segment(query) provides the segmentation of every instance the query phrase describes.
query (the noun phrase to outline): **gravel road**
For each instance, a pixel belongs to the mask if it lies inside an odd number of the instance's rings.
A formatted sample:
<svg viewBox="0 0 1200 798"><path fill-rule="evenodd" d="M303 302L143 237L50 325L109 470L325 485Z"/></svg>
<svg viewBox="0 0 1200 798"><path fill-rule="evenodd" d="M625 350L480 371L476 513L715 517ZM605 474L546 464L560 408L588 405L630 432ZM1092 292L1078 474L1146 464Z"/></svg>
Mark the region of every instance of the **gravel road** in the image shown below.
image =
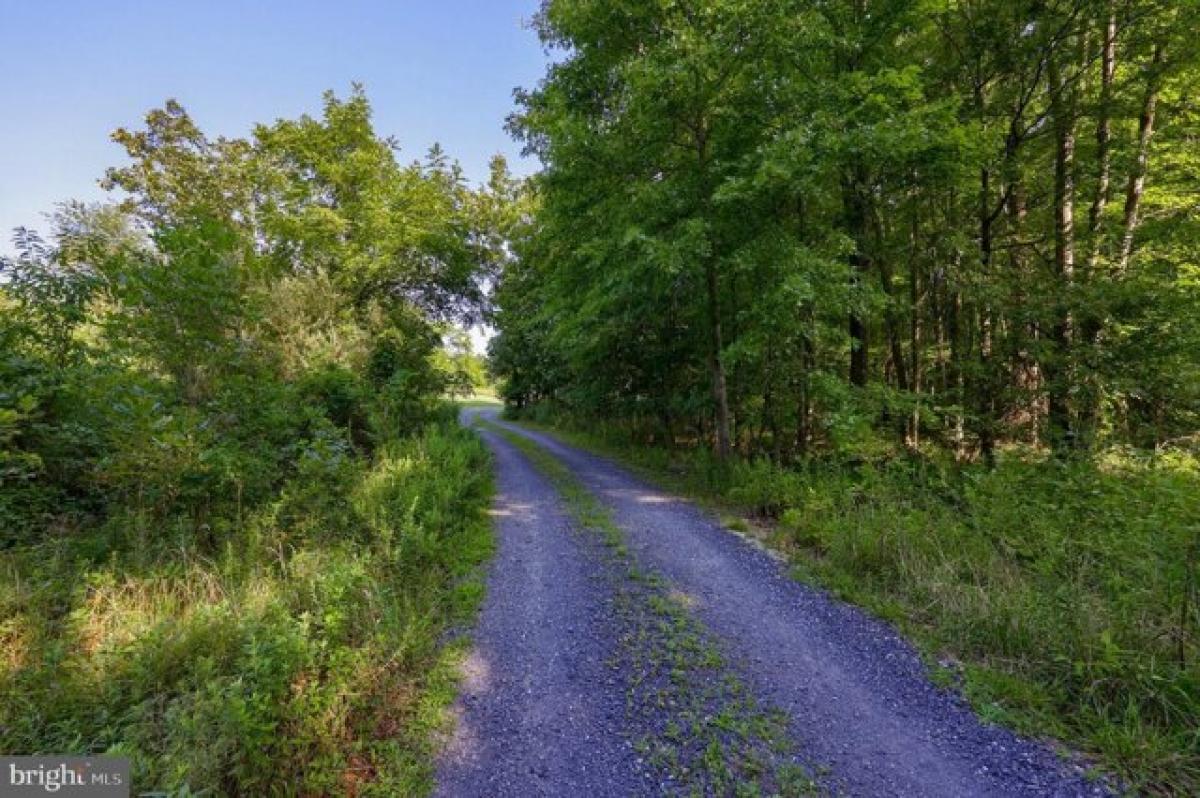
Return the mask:
<svg viewBox="0 0 1200 798"><path fill-rule="evenodd" d="M563 444L551 436L498 421L494 409L470 410L539 444L556 457L609 508L639 565L660 574L688 599L695 617L720 643L728 659L760 700L787 713L790 735L808 760L828 768L828 789L858 796L1096 796L1109 794L1043 745L981 722L960 697L933 684L915 651L888 625L789 577L785 565L727 530L703 510L649 486L607 460ZM499 473L498 528L500 543L479 625L477 663L461 700L462 722L449 760L441 770L440 795L628 795L654 791L621 736L621 700L603 663L612 636L603 587L588 572L596 560L569 531L570 523L553 490L504 439L485 431Z"/></svg>
<svg viewBox="0 0 1200 798"><path fill-rule="evenodd" d="M456 727L438 765L436 795L457 798L471 796L621 796L654 794L653 783L631 748L624 724L625 708L620 678L608 663L613 654L614 621L599 543L572 530L572 522L554 489L513 446L486 429L480 433L492 451L497 472L497 495L493 507L498 547L488 575L487 590L456 706Z"/></svg>

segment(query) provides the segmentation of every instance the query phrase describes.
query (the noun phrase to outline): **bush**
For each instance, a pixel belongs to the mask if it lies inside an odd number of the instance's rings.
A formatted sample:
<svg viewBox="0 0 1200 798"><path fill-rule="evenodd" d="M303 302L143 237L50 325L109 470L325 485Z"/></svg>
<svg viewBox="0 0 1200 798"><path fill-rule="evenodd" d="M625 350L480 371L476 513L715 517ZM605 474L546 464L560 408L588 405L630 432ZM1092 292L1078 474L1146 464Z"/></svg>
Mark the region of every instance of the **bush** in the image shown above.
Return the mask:
<svg viewBox="0 0 1200 798"><path fill-rule="evenodd" d="M253 140L209 140L174 101L146 116L146 130L114 133L134 162L108 171L104 183L129 195L121 205L65 204L53 216L53 244L22 228L14 237L16 257L0 257L0 750L7 752L127 753L133 758L135 789L210 794L412 794L429 782L428 732L449 682L439 635L478 591L463 575L486 550L487 527L479 513L488 491L480 443L442 425L437 403L444 381L433 362L441 324L475 298L480 249L472 243L471 196L440 166L399 167L388 144L372 132L368 101L358 90L346 103L327 94L324 117L257 127ZM400 206L420 208L416 215L377 212Z"/></svg>
<svg viewBox="0 0 1200 798"><path fill-rule="evenodd" d="M975 668L967 684L985 713L1029 731L1058 733L1101 751L1121 770L1163 787L1187 790L1200 783L1191 719L1200 716L1200 613L1196 604L1196 551L1200 534L1200 468L1191 457L1153 461L1121 456L1102 464L1007 460L994 470L969 468L954 479L935 470L932 478L905 467L871 467L852 477L837 468L809 468L806 490L781 489L791 505L780 521L794 544L814 554L802 566L812 575L922 635L936 651L949 651Z"/></svg>
<svg viewBox="0 0 1200 798"><path fill-rule="evenodd" d="M367 386L349 369L334 365L328 365L322 368L304 375L298 382L299 393L309 403L320 409L330 422L347 433L357 444L364 445L368 442L369 411Z"/></svg>
<svg viewBox="0 0 1200 798"><path fill-rule="evenodd" d="M410 794L427 788L431 777L426 724L440 716L428 706L447 677L438 641L446 625L464 616L480 595L479 581L463 579L489 553L489 527L482 511L490 491L485 451L474 436L453 426L435 423L416 437L386 441L373 464L357 457L330 425L298 448L298 465L275 502L265 504L234 526L215 555L187 537L142 552L124 526L131 516L115 515L106 526L14 548L0 555L0 651L0 751L120 752L134 758L135 790L210 789L219 794L270 794L286 788L312 794L344 792L348 780L380 794Z"/></svg>

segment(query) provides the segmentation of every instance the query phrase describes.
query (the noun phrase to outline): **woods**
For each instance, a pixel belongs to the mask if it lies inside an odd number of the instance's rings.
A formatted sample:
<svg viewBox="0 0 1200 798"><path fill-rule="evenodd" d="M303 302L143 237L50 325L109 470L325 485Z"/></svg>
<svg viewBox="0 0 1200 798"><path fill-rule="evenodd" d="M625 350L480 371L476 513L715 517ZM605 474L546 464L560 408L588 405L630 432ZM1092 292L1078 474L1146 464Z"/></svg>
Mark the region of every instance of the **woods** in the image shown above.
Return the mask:
<svg viewBox="0 0 1200 798"><path fill-rule="evenodd" d="M1054 734L1098 755L1140 790L1193 793L1200 782L1194 719L1200 711L1197 432L1200 427L1200 231L1197 213L1197 4L1153 0L768 2L740 0L607 3L549 0L535 22L556 59L541 83L520 95L509 128L546 166L529 183L511 233L514 253L496 288L491 358L512 416L548 422L642 465L680 489L749 512L806 577L901 624L934 662L947 662L978 710L1035 734Z"/></svg>
<svg viewBox="0 0 1200 798"><path fill-rule="evenodd" d="M181 795L557 794L1200 794L1200 99L1199 0L541 0L526 34L543 58L523 62L484 18L434 4L224 9L240 28L209 8L80 9L49 28L92 45L57 79L77 90L79 63L113 55L101 23L146 24L143 42L218 42L245 51L189 60L141 49L134 79L117 70L101 118L160 78L179 81L221 109L212 128L171 99L111 133L115 163L93 175L105 199L55 204L41 231L19 226L0 265L0 754L128 756L135 792ZM469 151L486 115L525 152L516 178L501 155L465 169L438 144L415 158L381 131L364 87L324 94L315 112L229 129L229 107L310 87L313 67L374 70L391 84L405 136L457 119ZM502 127L483 84L533 66ZM263 85L235 92L217 66ZM485 359L471 342L493 332Z"/></svg>
<svg viewBox="0 0 1200 798"><path fill-rule="evenodd" d="M992 460L997 445L1018 442L1065 451L1119 443L1158 447L1194 433L1197 417L1194 178L1196 52L1186 39L1196 22L1194 4L1149 2L776 4L734 2L641 4L601 10L589 4L548 3L538 23L544 41L565 51L543 85L524 95L510 126L549 166L536 182L537 214L520 232L521 266L500 288L498 367L511 377L510 396L518 405L549 397L582 411L635 420L660 441L708 439L716 449L788 459L814 451L850 451L877 436L914 447L927 440L968 459Z"/></svg>

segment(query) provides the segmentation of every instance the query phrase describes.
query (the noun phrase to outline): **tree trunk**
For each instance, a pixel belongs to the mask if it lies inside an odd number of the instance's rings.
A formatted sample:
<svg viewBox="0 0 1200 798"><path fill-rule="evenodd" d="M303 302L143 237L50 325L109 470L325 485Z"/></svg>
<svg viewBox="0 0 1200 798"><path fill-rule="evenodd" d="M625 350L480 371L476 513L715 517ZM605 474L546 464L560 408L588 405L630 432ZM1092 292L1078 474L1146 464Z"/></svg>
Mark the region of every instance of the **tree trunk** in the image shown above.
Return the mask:
<svg viewBox="0 0 1200 798"><path fill-rule="evenodd" d="M966 455L965 432L965 409L967 405L967 397L965 371L967 348L963 339L963 318L964 312L962 290L955 285L948 306L948 331L950 350L951 373L956 409L951 433L957 460L963 460ZM956 260L955 280L959 279L960 261L961 257L956 253Z"/></svg>
<svg viewBox="0 0 1200 798"><path fill-rule="evenodd" d="M1057 64L1052 59L1049 72L1052 94L1051 105L1055 132L1054 229L1058 306L1055 311L1054 338L1057 350L1053 362L1053 374L1049 382L1049 420L1056 442L1070 441L1073 431L1069 399L1074 378L1073 359L1074 318L1071 308L1075 261L1074 222L1074 185L1075 121L1074 92L1060 74Z"/></svg>
<svg viewBox="0 0 1200 798"><path fill-rule="evenodd" d="M1115 68L1116 17L1110 0L1109 11L1102 47L1101 68L1101 86L1096 135L1097 181L1095 193L1089 213L1089 240L1088 273L1093 275L1098 266L1100 250L1103 215L1110 196L1111 172L1111 117L1112 93Z"/></svg>
<svg viewBox="0 0 1200 798"><path fill-rule="evenodd" d="M907 431L907 445L915 449L920 444L920 396L922 388L920 350L921 341L919 272L917 262L917 237L918 221L915 213L912 222L912 253L910 257L909 292L909 304L910 322L909 331L910 355L909 380L914 403Z"/></svg>
<svg viewBox="0 0 1200 798"><path fill-rule="evenodd" d="M994 460L994 428L995 406L992 372L992 320L990 308L986 304L980 309L979 326L979 345L980 375L974 386L977 414L977 430L981 457L990 465ZM984 280L990 276L993 247L990 178L990 171L985 167L980 174L979 217L979 244L980 268Z"/></svg>
<svg viewBox="0 0 1200 798"><path fill-rule="evenodd" d="M855 166L853 177L847 180L843 191L848 231L856 247L850 259L851 269L851 301L856 303L858 291L865 283L865 278L871 268L871 259L867 252L867 245L869 217L866 200L862 193L866 190L864 169L860 166ZM869 349L868 328L859 310L852 306L848 318L848 328L851 344L849 371L849 379L852 386L863 387L867 384L869 367Z"/></svg>
<svg viewBox="0 0 1200 798"><path fill-rule="evenodd" d="M708 357L715 411L716 452L722 461L728 460L731 450L730 417L726 375L722 358L723 344L720 301L716 257L711 250L715 245L710 241L710 251L703 255L709 329ZM701 185L699 199L705 221L711 219L711 188L708 170L708 127L702 114L698 114L693 127L696 150L696 163Z"/></svg>
<svg viewBox="0 0 1200 798"><path fill-rule="evenodd" d="M729 413L726 377L721 355L723 348L716 266L710 256L705 262L705 274L710 332L709 343L709 364L711 372L713 397L715 406L716 448L718 456L723 460L727 459L731 450Z"/></svg>
<svg viewBox="0 0 1200 798"><path fill-rule="evenodd" d="M901 320L897 305L897 299L893 294L893 281L894 275L888 257L878 257L878 268L881 287L888 300L885 316L891 365L894 370L896 388L905 391L910 390L907 360L903 356ZM876 252L883 252L883 235L882 224L877 213L872 215Z"/></svg>
<svg viewBox="0 0 1200 798"><path fill-rule="evenodd" d="M993 322L990 304L985 298L979 310L979 374L971 386L977 417L976 426L981 458L990 466L994 460L996 402L992 360L993 338ZM991 171L985 165L980 172L978 203L979 247L979 263L981 279L989 280L991 276L993 251L993 225L995 218L992 209ZM986 101L982 84L977 83L974 90L974 98L977 112L982 122L986 116ZM1006 163L1015 158L1016 138L1010 133L1006 140Z"/></svg>
<svg viewBox="0 0 1200 798"><path fill-rule="evenodd" d="M1115 73L1117 24L1113 0L1109 0L1107 17L1101 48L1101 82L1096 133L1096 181L1095 192L1089 212L1088 234L1089 246L1086 270L1083 279L1091 283L1097 283L1104 228L1104 213L1111 196L1111 123L1113 84ZM1088 368L1083 378L1085 386L1077 419L1078 432L1090 445L1100 424L1100 386L1093 369ZM1085 312L1080 322L1080 344L1083 348L1082 355L1090 360L1098 343L1102 327L1102 311L1094 307Z"/></svg>
<svg viewBox="0 0 1200 798"><path fill-rule="evenodd" d="M1129 176L1126 193L1120 253L1118 260L1118 274L1122 274L1127 270L1132 254L1134 237L1137 226L1141 200L1143 195L1148 167L1149 149L1153 134L1163 54L1163 48L1161 44L1155 46L1151 64L1139 124L1138 144L1134 165Z"/></svg>
<svg viewBox="0 0 1200 798"><path fill-rule="evenodd" d="M804 334L801 340L801 374L799 388L799 397L797 405L797 424L796 443L799 454L804 457L809 453L812 437L812 405L810 391L810 380L814 362L813 342L814 328L812 308L807 308L804 314L803 323Z"/></svg>

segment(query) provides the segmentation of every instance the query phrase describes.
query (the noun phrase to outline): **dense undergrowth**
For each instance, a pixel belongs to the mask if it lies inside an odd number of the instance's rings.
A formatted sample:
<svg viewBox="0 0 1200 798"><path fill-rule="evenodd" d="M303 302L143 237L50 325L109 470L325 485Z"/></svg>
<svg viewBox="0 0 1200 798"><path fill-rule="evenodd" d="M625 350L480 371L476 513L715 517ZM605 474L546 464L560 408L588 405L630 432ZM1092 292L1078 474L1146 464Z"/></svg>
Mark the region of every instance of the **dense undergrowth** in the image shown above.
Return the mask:
<svg viewBox="0 0 1200 798"><path fill-rule="evenodd" d="M431 776L429 737L452 690L449 652L436 645L448 624L469 614L482 590L470 569L487 555L491 539L482 507L489 492L485 453L475 438L444 418L409 437L385 441L372 458L346 457L336 449L312 444L274 498L249 511L216 547L204 546L182 523L166 534L143 538L136 521L126 516L0 552L0 639L0 749L5 751L121 753L133 757L136 789L210 789L216 794L415 794L426 790Z"/></svg>
<svg viewBox="0 0 1200 798"><path fill-rule="evenodd" d="M1200 537L1200 460L1184 450L1153 455L1114 451L1096 459L1056 460L1017 450L1005 451L994 469L911 456L852 463L814 460L792 468L739 459L723 466L705 450L653 448L634 442L626 428L590 420L585 424L545 411L525 414L580 443L613 454L673 488L745 512L764 527L773 545L787 552L801 575L897 623L920 643L940 677L960 685L985 719L1009 724L1026 733L1051 735L1092 754L1138 789L1161 794L1195 794L1200 788L1200 617L1197 577Z"/></svg>

